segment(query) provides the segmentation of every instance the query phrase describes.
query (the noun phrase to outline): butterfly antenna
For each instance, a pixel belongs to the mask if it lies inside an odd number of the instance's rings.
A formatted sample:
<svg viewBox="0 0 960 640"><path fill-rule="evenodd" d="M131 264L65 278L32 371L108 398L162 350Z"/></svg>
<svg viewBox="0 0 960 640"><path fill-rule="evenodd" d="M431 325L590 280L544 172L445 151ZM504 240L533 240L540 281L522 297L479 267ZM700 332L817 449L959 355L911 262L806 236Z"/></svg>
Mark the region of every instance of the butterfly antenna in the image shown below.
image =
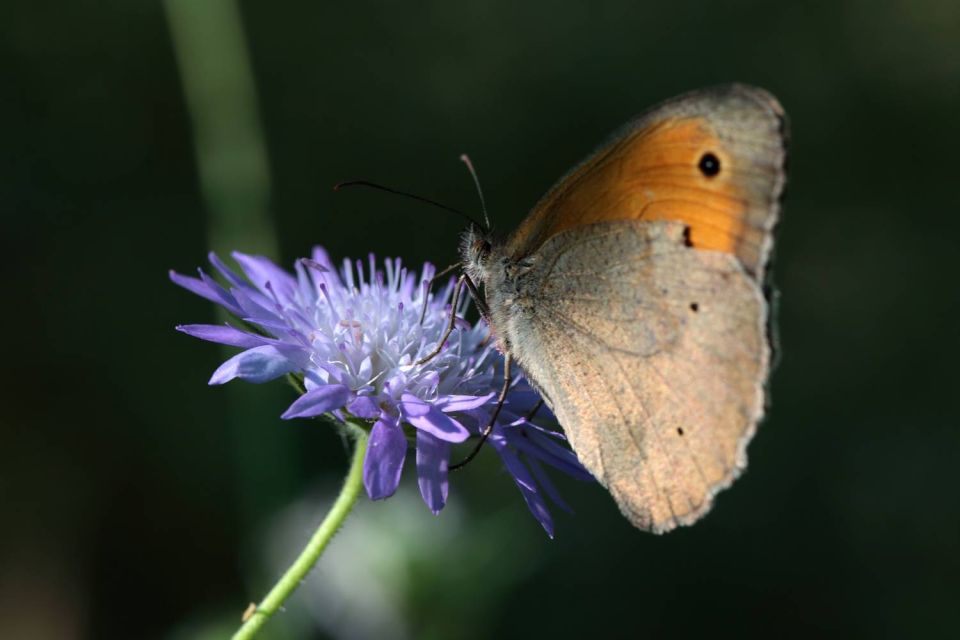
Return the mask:
<svg viewBox="0 0 960 640"><path fill-rule="evenodd" d="M425 197L392 188L372 182L364 180L355 180L353 181L347 181L336 184L333 188L335 192L347 187L362 186L398 195L425 203L458 215L462 217L470 223L474 225L479 226L475 220L467 214L461 211Z"/></svg>
<svg viewBox="0 0 960 640"><path fill-rule="evenodd" d="M476 171L468 155L466 154L461 154L460 159L467 167L474 182L475 186L480 202L485 224L486 231L491 231L490 221L488 215L484 197Z"/></svg>

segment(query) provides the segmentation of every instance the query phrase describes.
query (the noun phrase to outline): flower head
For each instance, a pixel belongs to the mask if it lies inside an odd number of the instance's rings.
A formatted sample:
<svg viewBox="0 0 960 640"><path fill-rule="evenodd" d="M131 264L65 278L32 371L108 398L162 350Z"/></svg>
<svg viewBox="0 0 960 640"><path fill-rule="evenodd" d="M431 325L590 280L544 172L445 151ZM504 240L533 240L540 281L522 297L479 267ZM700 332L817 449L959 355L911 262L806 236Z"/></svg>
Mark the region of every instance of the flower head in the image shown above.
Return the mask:
<svg viewBox="0 0 960 640"><path fill-rule="evenodd" d="M245 349L222 364L211 376L210 384L222 384L236 378L258 383L291 374L302 380L304 391L281 416L286 419L329 415L339 420L360 419L370 427L370 438L364 466L364 484L370 499L385 499L396 491L411 440L415 447L418 482L423 499L434 513L439 513L448 497L448 472L452 446L481 435L496 407L503 359L491 345L485 324L462 321L469 297L463 295L457 309L450 309L454 286L452 281L436 295L427 290L435 269L427 263L419 277L403 267L399 259L386 260L382 271L371 254L367 264L345 260L339 272L323 249L315 248L311 258L297 261L292 275L264 257L233 253L245 277L241 277L211 252L209 260L226 284L222 285L200 269L197 279L171 272L173 282L222 306L253 330L247 331L228 325L180 325L177 329L195 337ZM552 537L553 526L544 495L566 510L542 465L552 466L580 479L592 479L569 449L562 445L563 435L533 424L527 416L539 397L518 375L489 437L534 515ZM436 356L421 364L417 362L435 351L448 325L451 313L456 313L455 328Z"/></svg>

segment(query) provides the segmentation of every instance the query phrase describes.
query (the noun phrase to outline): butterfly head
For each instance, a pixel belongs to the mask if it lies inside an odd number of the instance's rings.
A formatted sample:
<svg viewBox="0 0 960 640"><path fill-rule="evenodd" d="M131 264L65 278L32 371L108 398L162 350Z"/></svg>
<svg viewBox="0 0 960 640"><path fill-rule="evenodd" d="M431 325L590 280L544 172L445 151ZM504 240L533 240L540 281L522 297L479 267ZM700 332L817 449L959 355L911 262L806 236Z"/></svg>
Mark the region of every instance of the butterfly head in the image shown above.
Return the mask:
<svg viewBox="0 0 960 640"><path fill-rule="evenodd" d="M486 282L487 278L491 253L493 245L489 231L482 229L475 225L470 225L463 234L461 240L460 253L461 263L465 272L475 283L480 284Z"/></svg>

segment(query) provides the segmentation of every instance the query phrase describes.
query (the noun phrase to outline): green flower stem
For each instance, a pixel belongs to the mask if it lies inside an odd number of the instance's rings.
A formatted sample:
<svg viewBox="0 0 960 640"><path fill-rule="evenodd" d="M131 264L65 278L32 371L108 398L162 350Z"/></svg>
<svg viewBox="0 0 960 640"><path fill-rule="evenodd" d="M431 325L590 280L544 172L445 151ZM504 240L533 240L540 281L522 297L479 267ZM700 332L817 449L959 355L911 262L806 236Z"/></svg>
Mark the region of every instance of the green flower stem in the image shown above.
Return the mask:
<svg viewBox="0 0 960 640"><path fill-rule="evenodd" d="M352 509L361 490L363 465L368 443L368 433L362 429L352 425L352 430L355 440L355 447L350 468L339 496L306 546L290 567L234 635L234 640L253 638L259 630L301 583L316 563L321 555Z"/></svg>

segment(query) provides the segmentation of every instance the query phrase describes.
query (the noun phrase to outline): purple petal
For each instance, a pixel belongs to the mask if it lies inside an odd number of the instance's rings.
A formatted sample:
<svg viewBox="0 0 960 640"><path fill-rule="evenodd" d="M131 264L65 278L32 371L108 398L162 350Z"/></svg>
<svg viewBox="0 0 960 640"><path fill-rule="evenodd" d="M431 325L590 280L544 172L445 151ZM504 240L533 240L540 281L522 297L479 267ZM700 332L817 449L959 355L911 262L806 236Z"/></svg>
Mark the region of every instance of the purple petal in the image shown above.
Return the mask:
<svg viewBox="0 0 960 640"><path fill-rule="evenodd" d="M523 488L535 492L537 491L537 486L534 478L523 464L517 454L509 447L505 445L505 441L495 435L491 435L489 441L500 456L507 470L513 478L515 482Z"/></svg>
<svg viewBox="0 0 960 640"><path fill-rule="evenodd" d="M543 499L537 492L527 489L518 482L517 484L526 503L530 512L537 520L551 539L554 537L554 527L552 517Z"/></svg>
<svg viewBox="0 0 960 640"><path fill-rule="evenodd" d="M468 425L474 435L479 435L486 428L489 423L490 413L485 410L471 410L473 411L464 412L461 416L457 416L462 420L467 417L469 419L465 421ZM495 429L492 434L497 434L500 429Z"/></svg>
<svg viewBox="0 0 960 640"><path fill-rule="evenodd" d="M317 263L324 267L333 274L336 275L336 268L325 249L319 246L315 246L312 251L312 259Z"/></svg>
<svg viewBox="0 0 960 640"><path fill-rule="evenodd" d="M573 513L572 508L563 500L552 481L538 461L532 458L527 458L526 462L533 474L538 484L555 504L568 513Z"/></svg>
<svg viewBox="0 0 960 640"><path fill-rule="evenodd" d="M180 274L170 269L169 274L170 279L176 284L216 304L223 305L223 300L211 289L209 285L200 279Z"/></svg>
<svg viewBox="0 0 960 640"><path fill-rule="evenodd" d="M380 407L374 398L370 396L358 396L347 408L350 413L360 418L367 419L379 418L381 411Z"/></svg>
<svg viewBox="0 0 960 640"><path fill-rule="evenodd" d="M267 330L275 335L285 336L292 333L288 324L280 320L271 320L240 315L240 319L244 322L250 324L256 324L261 328Z"/></svg>
<svg viewBox="0 0 960 640"><path fill-rule="evenodd" d="M179 274L172 270L169 272L169 276L173 282L187 289L192 292L226 308L232 313L237 314L239 310L239 306L230 294L200 269L197 269L200 275L200 279L186 276Z"/></svg>
<svg viewBox="0 0 960 640"><path fill-rule="evenodd" d="M210 289L213 293L219 297L219 303L225 307L235 315L240 315L242 311L239 306L233 295L231 294L212 278L205 273L202 269L198 269L200 278Z"/></svg>
<svg viewBox="0 0 960 640"><path fill-rule="evenodd" d="M448 494L448 472L450 445L443 441L423 431L418 430L416 449L418 484L424 501L434 514L438 514L445 504Z"/></svg>
<svg viewBox="0 0 960 640"><path fill-rule="evenodd" d="M208 258L210 262L231 285L231 286L239 288L246 288L250 286L223 262L212 250L208 255Z"/></svg>
<svg viewBox="0 0 960 640"><path fill-rule="evenodd" d="M421 281L425 283L429 282L434 276L436 272L436 267L433 263L426 262L422 268L421 277Z"/></svg>
<svg viewBox="0 0 960 640"><path fill-rule="evenodd" d="M419 382L428 388L433 389L438 385L440 378L439 372L435 370L430 370L419 376Z"/></svg>
<svg viewBox="0 0 960 640"><path fill-rule="evenodd" d="M516 483L531 513L542 525L549 537L553 538L553 520L542 497L537 491L534 479L519 459L509 448L493 442L495 447L500 455L504 464Z"/></svg>
<svg viewBox="0 0 960 640"><path fill-rule="evenodd" d="M519 382L517 387L511 388L508 398L508 404L516 414L527 414L541 399L540 394L527 387L523 382ZM540 418L551 414L545 403L536 411L536 416Z"/></svg>
<svg viewBox="0 0 960 640"><path fill-rule="evenodd" d="M269 259L263 256L252 255L233 251L232 255L250 281L262 291L266 291L266 285L269 283L281 301L287 303L292 302L296 289L296 282L292 275L282 269Z"/></svg>
<svg viewBox="0 0 960 640"><path fill-rule="evenodd" d="M414 274L407 272L402 278L401 285L398 292L401 299L411 299L416 291L417 283L417 279ZM400 270L400 262L398 258L396 268Z"/></svg>
<svg viewBox="0 0 960 640"><path fill-rule="evenodd" d="M216 370L209 381L211 385L222 384L236 378L240 378L255 383L261 383L274 379L299 368L298 364L282 353L274 346L260 346L248 350L236 355L225 362Z"/></svg>
<svg viewBox="0 0 960 640"><path fill-rule="evenodd" d="M497 395L495 393L491 393L483 396L457 395L450 395L439 398L435 405L441 410L448 413L455 412L469 411L480 407L486 404Z"/></svg>
<svg viewBox="0 0 960 640"><path fill-rule="evenodd" d="M510 421L504 420L504 423L509 426L520 425L529 430L534 434L543 436L553 440L567 442L567 438L562 432L553 430L539 425L526 419L525 415L521 416L511 412L505 409L504 414L514 416ZM549 411L545 406L542 411ZM539 420L539 412L537 416Z"/></svg>
<svg viewBox="0 0 960 640"><path fill-rule="evenodd" d="M368 496L374 500L386 498L394 494L397 489L406 453L407 443L402 430L398 425L378 420L372 428L364 463L363 475L364 483Z"/></svg>
<svg viewBox="0 0 960 640"><path fill-rule="evenodd" d="M341 385L324 385L308 391L302 395L280 416L284 419L289 419L301 417L313 417L343 407L349 400L351 392L348 387Z"/></svg>
<svg viewBox="0 0 960 640"><path fill-rule="evenodd" d="M445 441L453 443L459 443L465 441L470 435L468 429L458 421L451 418L442 412L436 409L432 409L426 416L416 418L412 418L408 420L415 428L421 429Z"/></svg>
<svg viewBox="0 0 960 640"><path fill-rule="evenodd" d="M232 292L239 305L252 322L260 324L266 324L271 323L278 324L282 327L287 327L282 318L275 310L275 305L259 292L251 289L246 289L234 288Z"/></svg>
<svg viewBox="0 0 960 640"><path fill-rule="evenodd" d="M525 436L521 435L512 428L503 431L510 434L506 439L509 444L530 456L538 459L580 480L587 481L596 481L593 477L582 465L572 451L563 447L544 435L531 430L525 425L519 429L528 429Z"/></svg>
<svg viewBox="0 0 960 640"><path fill-rule="evenodd" d="M469 431L459 422L451 418L432 405L421 400L415 398L409 394L404 394L403 399L399 404L405 420L418 429L422 429L438 438L447 442L457 443L462 442L469 437Z"/></svg>
<svg viewBox="0 0 960 640"><path fill-rule="evenodd" d="M296 261L294 265L299 296L305 307L313 307L316 303L318 292L308 269L301 261Z"/></svg>
<svg viewBox="0 0 960 640"><path fill-rule="evenodd" d="M302 258L298 261L305 266L318 272L325 273L331 271L326 266L315 260L308 258Z"/></svg>
<svg viewBox="0 0 960 640"><path fill-rule="evenodd" d="M401 402L404 412L407 417L417 417L427 415L432 407L432 405L420 399L416 395L405 393L401 397Z"/></svg>
<svg viewBox="0 0 960 640"><path fill-rule="evenodd" d="M196 324L194 325L177 325L176 330L200 339L236 347L251 348L271 343L268 339L258 335L242 331L227 325L216 325Z"/></svg>

